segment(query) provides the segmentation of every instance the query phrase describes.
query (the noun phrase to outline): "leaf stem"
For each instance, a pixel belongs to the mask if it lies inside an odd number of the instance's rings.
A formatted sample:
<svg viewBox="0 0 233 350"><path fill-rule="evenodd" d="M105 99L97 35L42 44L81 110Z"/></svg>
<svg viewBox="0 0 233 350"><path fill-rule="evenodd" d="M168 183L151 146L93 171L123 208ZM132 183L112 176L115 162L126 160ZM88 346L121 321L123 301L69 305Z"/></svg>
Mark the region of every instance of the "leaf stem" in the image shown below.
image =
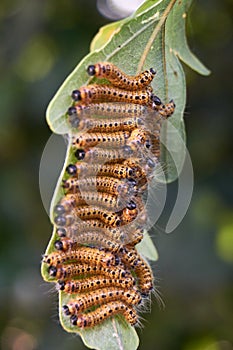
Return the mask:
<svg viewBox="0 0 233 350"><path fill-rule="evenodd" d="M143 54L139 62L137 70L137 73L141 72L145 63L146 58L155 39L164 23L169 13L173 7L177 0L172 0L167 7L163 13L163 14L160 20L151 35L151 36L148 41Z"/></svg>

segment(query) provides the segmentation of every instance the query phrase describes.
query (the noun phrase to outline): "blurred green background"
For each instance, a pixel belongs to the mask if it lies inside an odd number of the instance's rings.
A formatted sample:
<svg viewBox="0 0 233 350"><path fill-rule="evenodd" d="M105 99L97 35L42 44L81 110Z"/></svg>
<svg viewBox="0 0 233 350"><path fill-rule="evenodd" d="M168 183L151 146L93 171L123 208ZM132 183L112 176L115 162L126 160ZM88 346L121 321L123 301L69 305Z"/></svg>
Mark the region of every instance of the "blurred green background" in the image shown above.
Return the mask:
<svg viewBox="0 0 233 350"><path fill-rule="evenodd" d="M0 94L1 116L0 141L1 171L0 191L1 195L0 276L0 348L4 350L32 350L36 349L81 350L85 348L78 336L67 334L58 323L57 297L52 287L44 282L40 275L40 260L51 234L51 226L41 201L39 189L39 165L43 149L51 133L45 121L45 111L50 100L65 78L88 51L91 40L101 26L111 21L101 16L96 7L96 1L72 0L33 0L0 0ZM140 350L228 350L233 349L233 286L232 282L233 242L232 134L232 62L233 4L231 0L195 1L188 18L188 34L191 48L212 72L210 77L202 77L187 69L188 98L185 117L188 137L188 147L192 158L195 175L195 187L191 205L185 218L176 231L168 235L161 232L154 235L154 240L158 248L160 259L153 267L166 306L164 310L159 309L155 299L150 313L144 315L144 329L139 330ZM170 185L171 197L176 195L175 185Z"/></svg>

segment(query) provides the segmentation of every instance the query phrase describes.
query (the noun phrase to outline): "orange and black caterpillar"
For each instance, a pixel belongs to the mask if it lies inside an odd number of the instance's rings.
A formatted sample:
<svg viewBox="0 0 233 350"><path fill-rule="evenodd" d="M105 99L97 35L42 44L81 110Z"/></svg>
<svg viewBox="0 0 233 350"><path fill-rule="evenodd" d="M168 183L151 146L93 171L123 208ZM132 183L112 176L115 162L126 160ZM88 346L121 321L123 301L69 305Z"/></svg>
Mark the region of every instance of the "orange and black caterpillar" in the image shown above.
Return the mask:
<svg viewBox="0 0 233 350"><path fill-rule="evenodd" d="M123 197L105 192L87 191L82 190L81 192L71 193L66 194L59 202L60 207L56 206L56 210L62 210L62 206L63 206L65 213L73 208L77 208L80 206L88 204L90 205L97 206L118 212L125 207L129 207L129 202L132 202L133 198L131 200L128 195Z"/></svg>
<svg viewBox="0 0 233 350"><path fill-rule="evenodd" d="M113 301L117 300L122 301L129 305L138 305L141 301L141 296L137 289L133 288L125 290L125 289L113 286L114 287L107 287L98 289L93 291L89 291L88 293L82 294L66 304L67 305L63 305L63 312L67 315L76 315L85 310L89 309L90 307L97 306Z"/></svg>
<svg viewBox="0 0 233 350"><path fill-rule="evenodd" d="M135 91L128 91L120 89L116 87L113 87L109 85L102 85L92 84L94 85L83 86L78 90L74 90L71 96L74 101L79 102L86 104L98 102L122 102L131 103L149 106L152 106L154 100L151 92L151 88L149 87L146 89Z"/></svg>
<svg viewBox="0 0 233 350"><path fill-rule="evenodd" d="M122 179L131 179L135 177L136 175L137 168L131 167L126 165L116 164L97 164L81 162L78 162L74 164L69 164L66 169L67 174L71 176L79 176L77 177L91 176L95 175L96 176L105 176L113 178Z"/></svg>
<svg viewBox="0 0 233 350"><path fill-rule="evenodd" d="M62 227L57 228L57 233L60 238L66 237L74 239L79 239L81 234L81 239L85 239L85 235L87 231L89 237L92 233L96 234L100 234L101 236L105 235L107 239L108 237L114 243L121 245L129 244L133 246L137 244L142 240L143 236L143 229L139 225L135 225L131 224L126 227L122 228L116 227L110 227L106 224L99 220L90 219L92 220L81 221L75 222L71 225L64 228Z"/></svg>
<svg viewBox="0 0 233 350"><path fill-rule="evenodd" d="M132 307L121 301L113 301L100 306L96 310L86 313L81 313L77 315L72 315L70 319L72 324L80 328L84 328L93 327L98 324L102 323L106 319L117 314L122 314L125 318L127 322L133 326L137 323L138 319L136 310Z"/></svg>
<svg viewBox="0 0 233 350"><path fill-rule="evenodd" d="M125 196L129 198L137 192L136 181L132 179L123 181L112 177L104 176L90 176L92 177L80 178L68 178L67 180L63 180L63 184L62 185L65 190L70 193L75 193L79 191L92 191L90 190L97 191L106 192L114 195Z"/></svg>
<svg viewBox="0 0 233 350"><path fill-rule="evenodd" d="M92 265L88 263L69 263L71 264L66 264L54 266L49 266L48 271L49 275L57 280L64 280L71 279L79 277L85 277L93 275L101 275L117 279L126 278L124 277L131 278L129 271L120 266L114 266L108 267L101 265ZM132 282L133 284L133 279Z"/></svg>
<svg viewBox="0 0 233 350"><path fill-rule="evenodd" d="M76 150L74 154L78 161L79 160L85 160L85 162L94 163L107 164L118 163L118 164L122 162L126 159L133 155L133 150L127 145L119 149L106 149L98 147L91 148L86 150L79 148Z"/></svg>
<svg viewBox="0 0 233 350"><path fill-rule="evenodd" d="M94 205L90 206L85 205L76 207L72 209L68 207L68 214L63 213L63 215L59 215L54 218L54 221L57 226L61 226L63 227L71 225L77 221L81 220L85 220L96 219L100 220L111 227L117 227L131 222L137 217L138 213L141 209L137 207L136 202L130 201L127 206L127 207L122 210L118 212L112 212L99 207ZM63 205L56 206L56 210L63 211L65 210Z"/></svg>
<svg viewBox="0 0 233 350"><path fill-rule="evenodd" d="M140 126L143 126L145 123L141 117L131 116L130 117L122 116L120 117L115 115L115 118L104 118L99 117L93 118L95 117L86 118L88 117L80 118L76 113L70 116L69 120L73 128L78 128L80 132L81 130L85 130L89 133L92 132L104 132L108 133L112 132L125 131L131 131Z"/></svg>
<svg viewBox="0 0 233 350"><path fill-rule="evenodd" d="M144 88L149 85L152 81L156 73L156 71L152 68L141 73L135 76L129 76L124 73L116 66L111 63L107 62L101 62L94 65L88 65L87 71L90 76L95 76L101 78L105 78L109 80L113 86L116 86L126 90L139 90Z"/></svg>
<svg viewBox="0 0 233 350"><path fill-rule="evenodd" d="M138 281L137 285L140 291L143 296L148 296L148 294L152 291L153 287L153 273L149 265L140 255L135 249L131 247L130 249L127 247L123 247L119 254L122 263L130 269L130 268L134 270L136 274Z"/></svg>
<svg viewBox="0 0 233 350"><path fill-rule="evenodd" d="M130 275L125 277L118 278L113 277L111 274L108 276L100 275L96 275L81 279L68 280L66 281L62 280L57 282L56 287L59 290L63 291L64 293L73 294L87 292L92 290L96 290L101 288L113 286L116 287L121 287L125 289L127 289L134 286L135 282L134 278Z"/></svg>
<svg viewBox="0 0 233 350"><path fill-rule="evenodd" d="M139 117L145 119L148 115L156 113L154 110L143 105L136 104L130 103L109 103L104 102L100 103L90 103L89 105L76 103L68 109L67 114L70 116L78 116L83 119L89 116L91 120L93 116L111 117L122 118L132 118Z"/></svg>
<svg viewBox="0 0 233 350"><path fill-rule="evenodd" d="M60 240L56 241L55 244L56 249L59 250L66 251L70 249L76 249L82 244L93 246L101 248L106 248L110 251L112 252L116 252L120 250L122 246L122 245L116 242L115 242L103 232L99 232L87 231L81 233L74 238L69 239L65 237Z"/></svg>
<svg viewBox="0 0 233 350"><path fill-rule="evenodd" d="M65 252L53 252L48 255L44 256L43 262L51 266L55 266L66 263L75 262L88 263L91 265L97 265L99 264L105 266L114 266L119 262L115 255L110 252L98 249L99 248L93 248L81 246L73 250L69 250Z"/></svg>

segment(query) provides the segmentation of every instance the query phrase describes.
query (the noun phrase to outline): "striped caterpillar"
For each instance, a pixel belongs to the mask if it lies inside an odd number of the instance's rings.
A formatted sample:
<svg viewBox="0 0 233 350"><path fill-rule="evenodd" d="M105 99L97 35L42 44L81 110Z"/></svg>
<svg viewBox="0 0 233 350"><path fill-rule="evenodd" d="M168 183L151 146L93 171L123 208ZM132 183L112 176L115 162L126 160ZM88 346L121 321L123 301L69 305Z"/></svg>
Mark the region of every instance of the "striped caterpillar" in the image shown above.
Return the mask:
<svg viewBox="0 0 233 350"><path fill-rule="evenodd" d="M102 62L94 65L88 65L87 71L90 76L95 76L101 78L105 78L109 80L113 86L116 86L126 90L139 90L144 88L148 86L152 81L156 73L156 71L152 68L141 73L136 76L129 76L124 73L116 66L111 63L107 62Z"/></svg>
<svg viewBox="0 0 233 350"><path fill-rule="evenodd" d="M128 91L107 85L102 85L92 84L94 85L83 86L78 90L74 90L71 95L73 100L77 102L81 101L80 102L84 104L103 102L122 102L138 104L151 106L153 102L153 97L151 92L151 88L135 91Z"/></svg>
<svg viewBox="0 0 233 350"><path fill-rule="evenodd" d="M106 319L117 314L122 314L125 318L128 323L132 325L136 324L138 320L137 312L134 308L119 300L113 301L102 305L95 310L87 313L81 313L77 315L72 315L70 319L72 324L80 328L84 328L93 327L98 324L102 323Z"/></svg>
<svg viewBox="0 0 233 350"><path fill-rule="evenodd" d="M120 300L124 302L129 305L138 305L141 301L141 296L137 289L135 288L128 289L126 290L122 288L118 288L114 286L115 287L108 287L99 289L92 291L88 291L88 293L83 294L79 297L63 306L63 312L67 315L76 315L85 310L89 308L94 306L98 306L112 301Z"/></svg>

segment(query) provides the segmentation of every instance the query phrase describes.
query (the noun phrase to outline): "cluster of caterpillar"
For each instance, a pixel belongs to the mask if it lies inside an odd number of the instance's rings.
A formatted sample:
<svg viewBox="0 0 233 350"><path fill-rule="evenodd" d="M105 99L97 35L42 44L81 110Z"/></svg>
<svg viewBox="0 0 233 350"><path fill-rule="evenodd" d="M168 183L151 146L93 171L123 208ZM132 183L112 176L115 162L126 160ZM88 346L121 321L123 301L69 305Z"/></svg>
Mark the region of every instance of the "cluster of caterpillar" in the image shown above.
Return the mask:
<svg viewBox="0 0 233 350"><path fill-rule="evenodd" d="M175 106L173 100L164 105L154 93L150 84L156 74L152 68L134 77L126 75L111 63L104 62L89 66L87 71L90 76L107 79L109 83L84 86L72 92L73 104L67 111L67 119L73 129L70 134L73 156L78 160L68 165L61 184L64 194L54 208L54 222L57 238L54 244L54 251L43 258L44 263L48 265L48 273L59 291L70 295L69 302L63 306L63 314L70 317L71 324L82 329L95 326L112 316L119 314L123 315L127 322L134 327L138 322L138 313L142 299L149 299L153 286L153 273L148 263L137 253L136 246L143 238L143 229L147 221L147 215L143 198L148 184L153 177L154 170L160 159L160 133L162 122L174 112Z"/></svg>

